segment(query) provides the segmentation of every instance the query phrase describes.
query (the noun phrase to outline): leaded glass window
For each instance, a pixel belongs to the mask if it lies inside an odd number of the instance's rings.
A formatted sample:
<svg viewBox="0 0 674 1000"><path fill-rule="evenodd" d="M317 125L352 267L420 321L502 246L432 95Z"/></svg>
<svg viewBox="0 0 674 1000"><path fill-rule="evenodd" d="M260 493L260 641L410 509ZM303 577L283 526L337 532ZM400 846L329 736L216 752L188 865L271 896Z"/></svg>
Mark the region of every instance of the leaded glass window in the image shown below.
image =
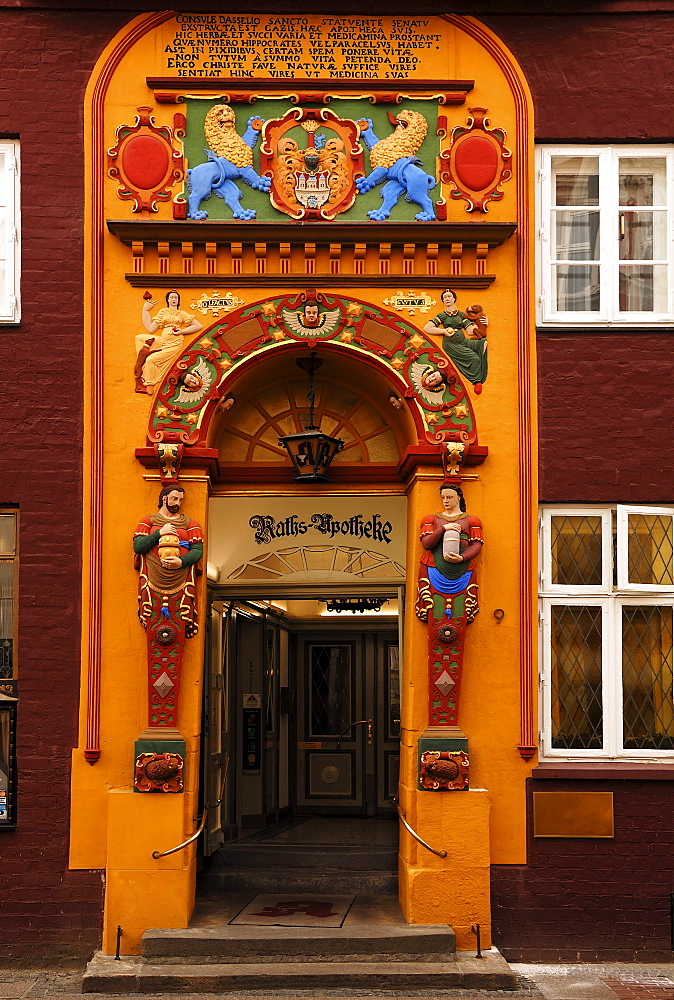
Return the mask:
<svg viewBox="0 0 674 1000"><path fill-rule="evenodd" d="M351 645L316 644L309 647L310 663L310 713L311 735L315 737L339 736L353 720L352 705L352 691L353 681L352 674Z"/></svg>
<svg viewBox="0 0 674 1000"><path fill-rule="evenodd" d="M659 758L674 752L674 676L673 626L674 604L674 508L619 507L615 508L550 508L542 512L541 523L541 720L542 756L578 759L631 757L635 759Z"/></svg>

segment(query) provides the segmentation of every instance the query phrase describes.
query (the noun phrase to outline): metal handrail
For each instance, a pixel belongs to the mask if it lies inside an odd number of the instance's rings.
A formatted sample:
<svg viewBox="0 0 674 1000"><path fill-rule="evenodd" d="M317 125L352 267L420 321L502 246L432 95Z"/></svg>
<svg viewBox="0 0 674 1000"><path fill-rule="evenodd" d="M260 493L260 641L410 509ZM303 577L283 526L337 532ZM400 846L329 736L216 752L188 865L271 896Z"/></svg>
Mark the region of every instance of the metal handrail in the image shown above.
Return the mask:
<svg viewBox="0 0 674 1000"><path fill-rule="evenodd" d="M437 850L432 847L419 836L409 824L406 819L406 814L402 812L397 797L393 796L389 801L396 810L400 820L406 829L418 843L434 855L445 859L448 855L446 850Z"/></svg>
<svg viewBox="0 0 674 1000"><path fill-rule="evenodd" d="M195 841L204 830L211 804L207 804L204 808L199 826L193 835L177 846L169 850L162 852L152 851L152 858L156 860L160 858L168 856L185 848ZM229 769L230 757L226 758L225 769L218 800L213 804L212 808L217 808L222 802Z"/></svg>

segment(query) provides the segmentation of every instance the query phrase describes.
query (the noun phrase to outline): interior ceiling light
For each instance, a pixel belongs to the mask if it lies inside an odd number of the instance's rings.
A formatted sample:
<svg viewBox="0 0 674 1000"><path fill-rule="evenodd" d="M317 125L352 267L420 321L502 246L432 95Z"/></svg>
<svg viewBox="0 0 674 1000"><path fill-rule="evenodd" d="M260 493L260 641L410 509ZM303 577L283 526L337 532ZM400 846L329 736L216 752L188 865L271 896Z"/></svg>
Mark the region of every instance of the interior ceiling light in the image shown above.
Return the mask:
<svg viewBox="0 0 674 1000"><path fill-rule="evenodd" d="M367 611L371 611L379 612L384 604L388 603L388 599L375 597L363 597L359 598L334 598L326 601L326 610L339 613L345 611L363 613Z"/></svg>

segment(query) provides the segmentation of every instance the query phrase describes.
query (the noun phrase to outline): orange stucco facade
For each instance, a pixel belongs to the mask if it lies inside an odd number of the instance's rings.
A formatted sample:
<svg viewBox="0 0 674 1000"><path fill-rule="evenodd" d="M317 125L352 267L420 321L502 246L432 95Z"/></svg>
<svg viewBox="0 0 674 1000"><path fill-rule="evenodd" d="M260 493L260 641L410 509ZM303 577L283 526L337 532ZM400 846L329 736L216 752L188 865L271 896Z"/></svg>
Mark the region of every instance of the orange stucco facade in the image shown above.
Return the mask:
<svg viewBox="0 0 674 1000"><path fill-rule="evenodd" d="M138 519L156 508L157 489L168 479L158 457L161 442L184 444L176 483L185 488L189 517L206 526L210 495L267 498L318 495L405 497L407 504L406 602L402 667L401 809L422 838L447 850L447 858L433 857L400 829L400 906L409 923L451 923L460 949L472 945L471 925L479 922L489 943L489 866L525 864L525 781L532 767L535 701L534 578L533 567L536 424L531 276L531 188L532 108L525 81L505 47L478 21L456 16L431 18L425 27L405 27L405 38L434 36L428 48L396 48L398 61L356 87L348 53L314 76L279 84L280 62L263 66L239 39L237 60L223 48L221 70L199 69L218 60L205 48L190 60L175 51L175 38L190 27L168 12L136 17L106 48L92 77L86 101L87 293L84 566L80 736L72 771L71 868L106 869L104 951L114 952L117 925L124 926L123 951L137 954L146 927L186 927L195 898L196 846L157 860L151 854L171 849L194 833L200 808L199 769L204 631L186 641L176 728L186 745L183 794L140 794L134 790L133 748L147 722L146 640L136 615L137 574L132 565L131 536ZM186 219L184 165L168 178L162 198L129 197L108 156L127 127L149 107L152 127L164 129L177 163L195 137L200 102L228 101L242 121L265 108L265 100L320 109L317 88L334 98L328 107L379 107L367 95L381 93L380 105L423 110L434 145L423 167L441 180L433 193L438 219L414 222L415 206L394 208L388 221L358 216L358 202L337 218L302 222L262 205L261 194L241 184L243 205L257 205L257 220L232 220L215 197L203 204L212 214L208 221ZM423 332L446 286L456 287L461 309L477 300L489 317L490 371L480 394L446 360L465 410L464 458L452 473L484 528L485 544L479 567L480 613L467 632L459 724L470 746L470 789L464 793L418 789L418 740L428 726L428 627L414 616L421 518L438 507L438 489L443 480L443 412L428 406L407 376L410 352L442 355L439 339ZM361 397L390 418L397 455L359 470L343 462L336 482L311 487L271 475L264 463L227 463L227 451L218 451L224 476L214 472L219 445L236 410L216 412L218 402L232 391L241 406L307 347L307 338L266 322L263 305L287 302L311 288L343 313L333 335L317 342L318 351ZM443 157L474 109L486 109L491 126L504 130L513 172L481 213L454 197ZM186 340L165 376L146 392L135 392L133 370L145 289L159 304L174 286L203 329ZM166 380L199 341L219 375L203 405L171 436ZM358 325L370 309L381 329L396 331L403 347L374 345ZM331 19L308 16L303 38L292 41L316 64L319 33ZM218 314L193 308L216 291L231 302ZM457 81L471 81L461 104L437 99ZM390 38L402 32L401 19L378 18L376 28ZM235 335L253 315L260 328L234 349ZM205 607L206 572L198 580L197 603ZM405 403L402 411L385 408L391 391ZM403 304L406 297L429 300L423 311ZM266 17L256 30L280 31ZM244 83L258 100L241 101Z"/></svg>

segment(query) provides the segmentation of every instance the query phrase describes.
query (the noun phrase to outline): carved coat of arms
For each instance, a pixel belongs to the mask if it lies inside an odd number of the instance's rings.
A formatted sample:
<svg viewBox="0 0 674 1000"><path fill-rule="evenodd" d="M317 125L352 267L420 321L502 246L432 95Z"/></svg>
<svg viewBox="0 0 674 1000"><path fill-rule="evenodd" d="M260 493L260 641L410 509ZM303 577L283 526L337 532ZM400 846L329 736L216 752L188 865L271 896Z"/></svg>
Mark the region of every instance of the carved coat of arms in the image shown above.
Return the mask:
<svg viewBox="0 0 674 1000"><path fill-rule="evenodd" d="M271 179L270 197L274 207L297 220L321 219L330 220L350 208L356 197L356 178L364 175L363 152L359 142L359 128L354 121L340 118L330 109L307 110L293 107L280 118L265 121L260 155L260 173Z"/></svg>

